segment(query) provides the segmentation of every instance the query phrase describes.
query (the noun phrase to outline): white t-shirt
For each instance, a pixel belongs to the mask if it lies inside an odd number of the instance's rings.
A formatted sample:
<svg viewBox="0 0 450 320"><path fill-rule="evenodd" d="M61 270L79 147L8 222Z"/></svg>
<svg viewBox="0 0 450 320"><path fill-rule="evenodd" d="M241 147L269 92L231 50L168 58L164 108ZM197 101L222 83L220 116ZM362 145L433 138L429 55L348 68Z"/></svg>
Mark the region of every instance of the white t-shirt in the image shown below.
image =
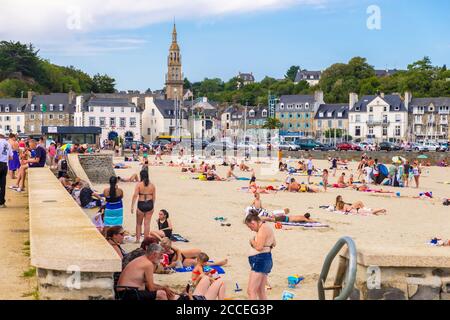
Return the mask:
<svg viewBox="0 0 450 320"><path fill-rule="evenodd" d="M13 156L13 154L11 146L6 139L2 138L4 139L0 139L0 162L7 163L8 163L9 158Z"/></svg>
<svg viewBox="0 0 450 320"><path fill-rule="evenodd" d="M308 160L307 167L308 170L312 170L313 168L313 164L312 160Z"/></svg>

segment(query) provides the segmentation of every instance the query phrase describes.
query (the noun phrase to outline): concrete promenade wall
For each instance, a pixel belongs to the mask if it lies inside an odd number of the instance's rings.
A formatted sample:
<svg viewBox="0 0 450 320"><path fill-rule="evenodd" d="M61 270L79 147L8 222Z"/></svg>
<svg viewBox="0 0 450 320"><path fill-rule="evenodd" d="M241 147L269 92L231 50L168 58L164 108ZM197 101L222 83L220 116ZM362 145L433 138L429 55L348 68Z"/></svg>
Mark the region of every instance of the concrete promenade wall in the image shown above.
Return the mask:
<svg viewBox="0 0 450 320"><path fill-rule="evenodd" d="M114 250L97 230L88 217L67 192L48 168L30 168L28 178L30 230L31 264L37 268L40 297L44 299L113 299L113 272L121 272L121 261Z"/></svg>
<svg viewBox="0 0 450 320"><path fill-rule="evenodd" d="M355 300L450 300L450 253L441 251L437 252L429 252L428 247L418 249L405 249L399 250L394 248L380 249L376 251L363 248L358 248L357 268L357 275L355 287L350 299ZM339 258L347 260L347 252Z"/></svg>

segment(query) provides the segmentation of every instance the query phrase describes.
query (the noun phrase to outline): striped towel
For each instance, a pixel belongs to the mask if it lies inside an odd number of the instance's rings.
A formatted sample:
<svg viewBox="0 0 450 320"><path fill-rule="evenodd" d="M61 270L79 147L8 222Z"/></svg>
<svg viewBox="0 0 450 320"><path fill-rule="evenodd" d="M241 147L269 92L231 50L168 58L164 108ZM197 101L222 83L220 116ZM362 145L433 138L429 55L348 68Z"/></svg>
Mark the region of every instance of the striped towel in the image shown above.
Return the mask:
<svg viewBox="0 0 450 320"><path fill-rule="evenodd" d="M108 202L106 203L104 219L104 225L108 227L113 226L122 226L123 224L123 204L121 199L120 201L116 202Z"/></svg>

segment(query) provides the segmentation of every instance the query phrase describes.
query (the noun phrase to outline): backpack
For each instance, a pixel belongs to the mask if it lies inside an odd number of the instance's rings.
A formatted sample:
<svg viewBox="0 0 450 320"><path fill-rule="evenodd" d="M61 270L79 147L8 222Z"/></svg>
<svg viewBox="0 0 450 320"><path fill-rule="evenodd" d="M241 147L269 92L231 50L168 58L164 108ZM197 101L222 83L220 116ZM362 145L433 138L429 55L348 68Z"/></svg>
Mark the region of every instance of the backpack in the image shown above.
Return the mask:
<svg viewBox="0 0 450 320"><path fill-rule="evenodd" d="M61 160L61 168L60 166L61 170L59 171L67 171L68 169L68 167L67 160L63 159L65 160Z"/></svg>

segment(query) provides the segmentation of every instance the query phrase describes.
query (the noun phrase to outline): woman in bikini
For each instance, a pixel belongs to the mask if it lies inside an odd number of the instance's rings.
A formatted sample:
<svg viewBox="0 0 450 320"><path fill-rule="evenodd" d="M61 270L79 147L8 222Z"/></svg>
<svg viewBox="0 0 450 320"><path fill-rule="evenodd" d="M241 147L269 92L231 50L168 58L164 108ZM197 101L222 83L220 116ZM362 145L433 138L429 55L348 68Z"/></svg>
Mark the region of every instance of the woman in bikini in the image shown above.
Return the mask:
<svg viewBox="0 0 450 320"><path fill-rule="evenodd" d="M172 241L166 237L161 240L160 245L164 248L164 253L168 255L169 263L167 267L171 268L184 266L186 267L195 265L197 261L196 259L202 251L202 250L195 248L191 249L187 249L181 250L173 246L172 245ZM227 264L228 260L224 259L216 262L208 262L207 265L210 266L222 266Z"/></svg>
<svg viewBox="0 0 450 320"><path fill-rule="evenodd" d="M140 173L140 182L136 186L132 201L131 209L131 213L134 214L134 208L137 200L136 232L136 242L139 243L141 235L142 227L142 223L144 223L144 238L150 234L150 225L155 203L156 199L156 189L154 185L149 181L148 171L143 169Z"/></svg>
<svg viewBox="0 0 450 320"><path fill-rule="evenodd" d="M269 225L263 222L258 215L251 214L246 218L245 223L250 230L256 232L256 236L250 241L251 250L249 256L249 261L251 268L248 285L248 298L251 300L267 300L266 288L268 275L271 272L273 265L271 250L276 246L276 242L273 230Z"/></svg>

